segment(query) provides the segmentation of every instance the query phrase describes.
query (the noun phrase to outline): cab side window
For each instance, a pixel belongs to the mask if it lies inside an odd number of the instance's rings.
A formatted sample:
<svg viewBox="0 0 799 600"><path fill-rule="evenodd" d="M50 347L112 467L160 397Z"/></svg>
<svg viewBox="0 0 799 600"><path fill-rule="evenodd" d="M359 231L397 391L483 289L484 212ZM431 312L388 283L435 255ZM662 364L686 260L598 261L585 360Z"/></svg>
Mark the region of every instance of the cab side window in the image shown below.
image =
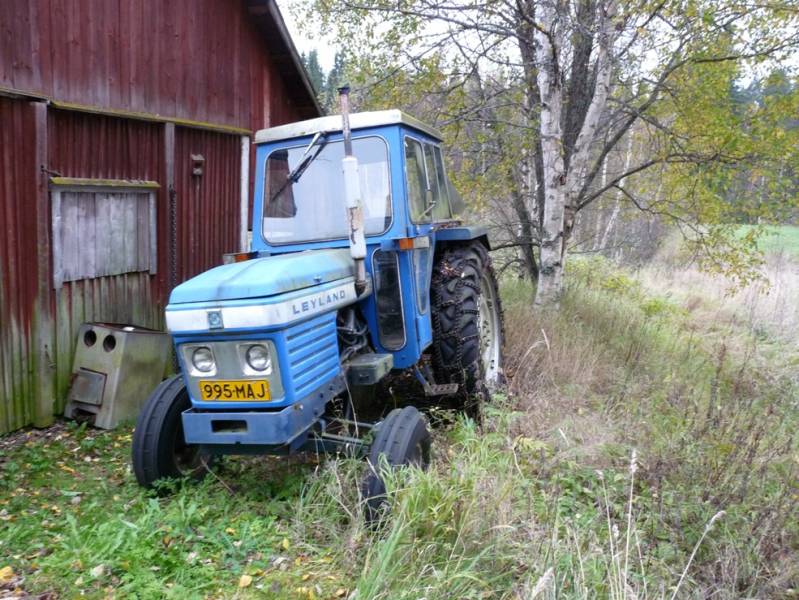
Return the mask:
<svg viewBox="0 0 799 600"><path fill-rule="evenodd" d="M412 221L417 223L444 220L452 218L449 196L449 186L444 169L441 151L439 147L428 143L423 143L412 138L405 137L406 176L410 213Z"/></svg>
<svg viewBox="0 0 799 600"><path fill-rule="evenodd" d="M439 193L438 201L432 212L435 221L449 219L453 216L452 215L449 196L449 186L445 171L440 147L434 145L433 150L433 157L437 182L437 186Z"/></svg>
<svg viewBox="0 0 799 600"><path fill-rule="evenodd" d="M409 208L412 220L416 222L423 220L429 220L430 216L425 217L427 189L428 189L422 145L419 141L405 137L405 161Z"/></svg>

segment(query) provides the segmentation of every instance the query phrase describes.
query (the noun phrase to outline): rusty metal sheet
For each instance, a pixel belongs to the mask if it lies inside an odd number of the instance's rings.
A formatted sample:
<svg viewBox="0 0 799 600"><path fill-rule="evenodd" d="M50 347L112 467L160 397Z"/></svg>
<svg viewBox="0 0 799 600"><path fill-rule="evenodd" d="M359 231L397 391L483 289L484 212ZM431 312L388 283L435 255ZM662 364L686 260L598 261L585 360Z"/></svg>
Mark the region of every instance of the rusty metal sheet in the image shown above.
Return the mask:
<svg viewBox="0 0 799 600"><path fill-rule="evenodd" d="M240 230L240 196L241 144L239 136L178 127L176 131L175 150L175 186L177 197L178 269L177 278L179 282L222 263L222 254L238 251ZM191 157L202 157L202 175L194 174L195 162Z"/></svg>
<svg viewBox="0 0 799 600"><path fill-rule="evenodd" d="M4 0L0 7L0 87L40 94L59 101L185 119L193 121L253 129L319 115L318 105L308 89L307 76L297 65L296 54L278 12L261 0L238 2L209 0Z"/></svg>
<svg viewBox="0 0 799 600"><path fill-rule="evenodd" d="M36 235L37 214L35 205L36 181L34 114L28 101L0 98L0 380L0 432L18 428L33 421L35 409L35 375L31 367L34 311L38 286L37 242Z"/></svg>

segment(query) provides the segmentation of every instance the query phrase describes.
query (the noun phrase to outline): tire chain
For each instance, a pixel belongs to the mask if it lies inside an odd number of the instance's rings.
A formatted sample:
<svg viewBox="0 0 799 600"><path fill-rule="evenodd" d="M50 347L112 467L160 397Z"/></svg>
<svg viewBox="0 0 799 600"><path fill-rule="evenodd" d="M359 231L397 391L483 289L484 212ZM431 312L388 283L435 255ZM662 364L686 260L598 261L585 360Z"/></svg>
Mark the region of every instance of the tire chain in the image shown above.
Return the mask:
<svg viewBox="0 0 799 600"><path fill-rule="evenodd" d="M488 268L490 259L484 247L480 244L468 244L447 249L444 254L437 262L433 277L433 283L431 287L435 290L434 307L439 310L455 306L454 322L458 326L447 333L443 331L440 318L433 319L433 332L434 338L442 341L455 338L456 343L452 344L456 349L454 361L445 360L439 344L433 344L436 361L445 374L459 379L458 383L467 383L468 377L463 364L463 343L458 343L456 339L467 340L479 338L479 331L475 334L464 337L460 336L460 328L464 314L479 314L479 309L464 309L461 303L451 299L441 299L440 286L446 287L455 278L455 298L461 298L460 290L465 286L471 287L479 295L481 290L479 283L468 281L464 278L465 267L470 262L469 250L473 250L480 265L474 268L478 275L482 268ZM474 382L479 385L479 372Z"/></svg>

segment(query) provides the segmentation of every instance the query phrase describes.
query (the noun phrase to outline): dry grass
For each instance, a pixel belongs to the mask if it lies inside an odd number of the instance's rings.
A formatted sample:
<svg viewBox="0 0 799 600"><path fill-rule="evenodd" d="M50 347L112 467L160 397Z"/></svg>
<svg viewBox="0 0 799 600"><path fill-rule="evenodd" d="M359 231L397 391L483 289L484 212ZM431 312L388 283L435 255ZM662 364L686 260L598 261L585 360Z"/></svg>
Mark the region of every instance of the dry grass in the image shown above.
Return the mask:
<svg viewBox="0 0 799 600"><path fill-rule="evenodd" d="M799 268L783 256L773 256L766 262L772 286L768 291L756 286L730 293L727 283L694 270L659 264L632 275L618 270L601 260L577 263L559 315L530 315L530 291L515 282L507 286L508 353L513 403L524 412L514 423L517 432L533 432L551 447L550 464L570 463L603 470L617 468L631 447L638 448L642 468L633 530L649 569L643 581L659 582L659 592L634 586L639 597L672 596L664 582L682 576L676 560L660 561L653 533L659 531L678 547L692 589L722 597L790 595L799 581L796 570L783 567L799 561L799 498L797 490L797 412L799 396L799 307L791 300L799 296ZM631 597L612 562L613 597ZM728 513L718 532L710 536L704 527L720 510ZM713 539L691 557L687 551L707 534Z"/></svg>
<svg viewBox="0 0 799 600"><path fill-rule="evenodd" d="M701 271L695 264L682 262L672 257L661 257L638 273L638 277L649 290L657 294L670 294L700 321L717 323L739 329L743 327L759 335L779 340L797 348L799 343L799 261L794 255L784 251L768 255L761 271L762 279L742 288L736 287L727 279Z"/></svg>

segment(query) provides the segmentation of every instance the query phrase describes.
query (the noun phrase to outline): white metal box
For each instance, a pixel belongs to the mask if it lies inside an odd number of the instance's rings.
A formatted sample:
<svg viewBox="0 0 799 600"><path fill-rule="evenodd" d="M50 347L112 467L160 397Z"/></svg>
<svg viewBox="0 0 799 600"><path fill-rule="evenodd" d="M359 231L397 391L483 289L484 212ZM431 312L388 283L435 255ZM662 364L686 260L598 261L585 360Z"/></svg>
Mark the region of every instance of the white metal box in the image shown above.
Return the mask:
<svg viewBox="0 0 799 600"><path fill-rule="evenodd" d="M163 378L170 351L170 336L163 332L127 325L99 323L87 323L82 325L79 331L73 369L73 379L67 399L64 417L86 420L103 429L112 429L125 420L135 419L148 396Z"/></svg>

